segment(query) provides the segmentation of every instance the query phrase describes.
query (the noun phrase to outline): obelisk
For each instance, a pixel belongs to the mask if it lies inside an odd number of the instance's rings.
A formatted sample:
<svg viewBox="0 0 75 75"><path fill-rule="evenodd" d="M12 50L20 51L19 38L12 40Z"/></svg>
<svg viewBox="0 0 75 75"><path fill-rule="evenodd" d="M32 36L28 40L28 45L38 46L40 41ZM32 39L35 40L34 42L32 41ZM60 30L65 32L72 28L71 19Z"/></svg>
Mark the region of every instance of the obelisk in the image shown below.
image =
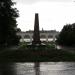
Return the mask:
<svg viewBox="0 0 75 75"><path fill-rule="evenodd" d="M40 38L39 25L39 20L38 13L35 13L35 17L34 26L33 39L32 44L36 45L37 44L41 44Z"/></svg>

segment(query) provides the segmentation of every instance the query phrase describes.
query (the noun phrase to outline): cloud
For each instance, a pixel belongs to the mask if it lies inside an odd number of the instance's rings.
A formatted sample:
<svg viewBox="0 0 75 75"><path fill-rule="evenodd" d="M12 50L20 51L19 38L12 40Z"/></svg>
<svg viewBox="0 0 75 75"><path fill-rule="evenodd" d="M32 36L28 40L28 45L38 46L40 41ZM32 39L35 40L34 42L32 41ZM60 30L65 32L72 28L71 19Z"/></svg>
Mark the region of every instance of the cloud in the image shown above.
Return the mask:
<svg viewBox="0 0 75 75"><path fill-rule="evenodd" d="M50 30L55 29L59 31L62 29L63 25L65 25L67 23L74 23L75 21L75 9L74 11L75 7L72 3L55 3L51 2L53 3L49 2L38 2L38 3L30 5L22 4L23 3L17 4L17 7L19 11L20 17L17 19L18 23L18 28L19 26L22 30L23 31L30 30L28 29L32 30L34 27L34 18L35 12L38 12L39 14L39 21L40 29L42 29L42 27L47 30Z"/></svg>
<svg viewBox="0 0 75 75"><path fill-rule="evenodd" d="M42 2L46 1L47 3L47 1L52 2L72 2L74 0L14 0L12 1L23 3L27 4L31 4L42 1Z"/></svg>
<svg viewBox="0 0 75 75"><path fill-rule="evenodd" d="M16 2L28 4L32 4L33 3L41 1L39 0L13 0Z"/></svg>

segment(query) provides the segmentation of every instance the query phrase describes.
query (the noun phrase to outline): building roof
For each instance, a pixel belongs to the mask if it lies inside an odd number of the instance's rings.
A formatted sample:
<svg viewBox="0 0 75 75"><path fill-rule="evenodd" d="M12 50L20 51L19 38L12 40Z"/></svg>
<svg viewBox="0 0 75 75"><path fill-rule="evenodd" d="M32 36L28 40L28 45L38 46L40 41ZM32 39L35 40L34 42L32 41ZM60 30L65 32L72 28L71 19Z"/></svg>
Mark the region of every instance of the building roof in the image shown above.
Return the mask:
<svg viewBox="0 0 75 75"><path fill-rule="evenodd" d="M40 33L54 33L59 31L53 30L41 30ZM28 30L30 31L26 31L26 33L33 33L33 30Z"/></svg>

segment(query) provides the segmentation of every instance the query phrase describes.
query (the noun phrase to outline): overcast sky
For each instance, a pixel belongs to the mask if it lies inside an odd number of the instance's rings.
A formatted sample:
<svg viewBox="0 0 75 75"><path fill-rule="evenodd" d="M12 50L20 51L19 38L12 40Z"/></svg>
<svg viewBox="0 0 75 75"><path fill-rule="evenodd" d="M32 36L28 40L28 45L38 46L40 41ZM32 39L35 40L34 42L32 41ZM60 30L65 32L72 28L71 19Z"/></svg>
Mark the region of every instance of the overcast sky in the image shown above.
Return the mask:
<svg viewBox="0 0 75 75"><path fill-rule="evenodd" d="M39 19L40 31L43 27L44 30L55 30L60 31L63 27L65 24L70 24L68 23L72 24L70 23L75 23L75 4L74 0L14 0L16 3L15 8L16 6L19 11L19 16L21 16L17 19L18 25L18 27L20 27L22 31L33 30L34 26L34 21L35 13L38 13L39 15Z"/></svg>

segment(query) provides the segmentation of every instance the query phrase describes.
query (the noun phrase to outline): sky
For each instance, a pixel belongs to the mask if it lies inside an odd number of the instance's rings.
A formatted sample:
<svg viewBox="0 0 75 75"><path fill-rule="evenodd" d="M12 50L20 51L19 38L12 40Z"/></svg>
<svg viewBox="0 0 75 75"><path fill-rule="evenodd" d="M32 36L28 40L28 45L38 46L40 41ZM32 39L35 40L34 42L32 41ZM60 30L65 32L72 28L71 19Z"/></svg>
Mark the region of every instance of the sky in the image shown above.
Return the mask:
<svg viewBox="0 0 75 75"><path fill-rule="evenodd" d="M34 29L34 25L35 13L38 13L39 15L39 21L40 29L41 31L43 27L44 30L54 30L61 31L61 29L62 29L64 25L69 24L75 23L75 1L73 0L14 0L12 1L16 2L15 8L16 7L19 11L19 17L17 19L17 23L19 28L23 31L32 30Z"/></svg>

